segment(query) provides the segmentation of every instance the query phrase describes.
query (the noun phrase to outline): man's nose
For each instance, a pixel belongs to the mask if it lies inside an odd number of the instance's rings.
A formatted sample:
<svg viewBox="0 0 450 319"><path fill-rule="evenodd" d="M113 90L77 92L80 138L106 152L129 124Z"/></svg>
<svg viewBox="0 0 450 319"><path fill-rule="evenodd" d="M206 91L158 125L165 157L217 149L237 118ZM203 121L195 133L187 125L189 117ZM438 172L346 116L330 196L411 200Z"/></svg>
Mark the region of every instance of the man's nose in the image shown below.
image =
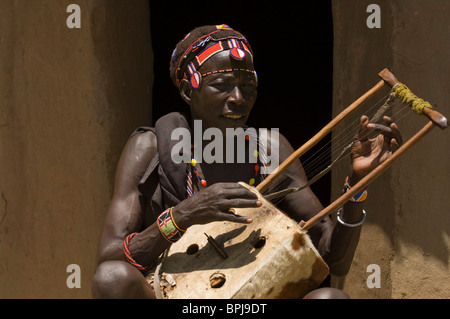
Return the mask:
<svg viewBox="0 0 450 319"><path fill-rule="evenodd" d="M245 99L241 91L238 86L235 86L230 93L228 100L228 102L237 105L241 105L245 103Z"/></svg>

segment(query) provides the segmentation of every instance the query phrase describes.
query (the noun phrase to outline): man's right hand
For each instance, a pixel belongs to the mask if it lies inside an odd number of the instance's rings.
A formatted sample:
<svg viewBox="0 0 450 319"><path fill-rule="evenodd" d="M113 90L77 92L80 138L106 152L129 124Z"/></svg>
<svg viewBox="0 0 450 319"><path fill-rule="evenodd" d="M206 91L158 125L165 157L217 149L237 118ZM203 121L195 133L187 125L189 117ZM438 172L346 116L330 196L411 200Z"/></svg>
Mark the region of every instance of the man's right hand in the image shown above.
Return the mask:
<svg viewBox="0 0 450 319"><path fill-rule="evenodd" d="M185 229L195 224L204 224L216 221L229 221L239 223L251 223L253 219L246 217L237 215L229 211L233 208L259 207L263 204L258 200L257 195L237 183L216 183L186 199L181 202L173 208L172 212L174 220L180 228Z"/></svg>

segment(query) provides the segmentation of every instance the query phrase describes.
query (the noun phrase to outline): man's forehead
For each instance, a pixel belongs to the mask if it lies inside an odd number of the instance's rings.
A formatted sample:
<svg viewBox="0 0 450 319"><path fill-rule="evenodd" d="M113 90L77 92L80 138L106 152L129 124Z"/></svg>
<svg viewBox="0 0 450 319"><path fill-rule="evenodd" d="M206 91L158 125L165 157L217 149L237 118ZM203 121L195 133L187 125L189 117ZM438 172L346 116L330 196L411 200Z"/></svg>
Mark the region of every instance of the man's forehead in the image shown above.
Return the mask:
<svg viewBox="0 0 450 319"><path fill-rule="evenodd" d="M216 81L238 81L236 80L243 81L241 80L247 81L251 81L255 80L255 76L252 73L241 71L241 69L232 69L230 70L225 70L225 72L209 73L203 74L206 82L210 83Z"/></svg>

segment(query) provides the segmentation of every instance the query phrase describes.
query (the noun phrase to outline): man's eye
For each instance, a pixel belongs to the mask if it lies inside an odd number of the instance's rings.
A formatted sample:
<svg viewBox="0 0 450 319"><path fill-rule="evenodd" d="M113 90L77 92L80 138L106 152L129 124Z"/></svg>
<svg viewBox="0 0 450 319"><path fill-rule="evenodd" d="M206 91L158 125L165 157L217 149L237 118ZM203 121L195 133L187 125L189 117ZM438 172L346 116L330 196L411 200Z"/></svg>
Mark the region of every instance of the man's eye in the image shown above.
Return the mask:
<svg viewBox="0 0 450 319"><path fill-rule="evenodd" d="M217 90L221 92L231 92L236 87L237 87L242 91L246 91L244 92L251 91L255 89L256 89L256 85L254 81L246 81L238 84L234 83L223 82L211 83L210 86Z"/></svg>
<svg viewBox="0 0 450 319"><path fill-rule="evenodd" d="M226 91L230 89L231 85L227 83L215 83L210 85L212 86L212 87L220 91Z"/></svg>
<svg viewBox="0 0 450 319"><path fill-rule="evenodd" d="M256 88L256 83L252 81L248 81L250 82L245 82L239 86L246 88Z"/></svg>

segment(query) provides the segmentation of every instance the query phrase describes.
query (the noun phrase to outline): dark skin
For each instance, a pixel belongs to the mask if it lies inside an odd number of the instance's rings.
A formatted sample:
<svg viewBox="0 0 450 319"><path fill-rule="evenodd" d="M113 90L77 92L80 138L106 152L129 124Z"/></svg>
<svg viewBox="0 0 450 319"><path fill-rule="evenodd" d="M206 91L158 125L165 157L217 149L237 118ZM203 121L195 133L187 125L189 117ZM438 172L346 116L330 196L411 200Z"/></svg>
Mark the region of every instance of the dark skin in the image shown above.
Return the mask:
<svg viewBox="0 0 450 319"><path fill-rule="evenodd" d="M138 183L150 162L157 152L156 138L151 131L130 138L124 149L117 168L114 192L99 245L99 261L93 284L93 296L97 298L155 298L144 277L137 269L126 261L122 248L124 238L131 233L138 232L131 242L129 248L134 259L142 265L150 265L170 244L161 234L156 223L150 220L146 204L137 187ZM181 228L186 229L195 224L204 224L220 220L246 224L253 222L250 218L229 213L230 208L257 207L261 205L254 194L238 184L254 164L210 163L197 164L198 171L208 182L208 187L200 189L196 194L182 201L173 208L173 218ZM237 71L204 76L200 89L193 89L187 80L182 80L180 86L181 97L190 106L192 119L202 119L203 129L216 126L224 133L226 128L242 127L246 122L257 96L257 83L252 73ZM366 139L367 132L381 128L369 123L367 116L362 116L360 130L353 147L350 177L350 185L353 185L390 156L398 147L401 140L397 126L389 118L385 118L388 129L373 140ZM330 267L330 273L340 276L345 274L350 267L359 238L361 227L349 228L338 223L334 226L328 217L309 231L312 241ZM296 221L307 220L324 208L309 187L299 192L286 196L277 206ZM243 62L231 59L228 51L222 51L209 59L199 68L201 73L216 70L239 67L253 69L253 64L249 54ZM284 172L282 178L289 183L284 187L297 187L306 184L307 180L301 162L297 161ZM344 207L343 220L348 223L355 223L361 220L363 204L348 202ZM307 298L346 298L346 294L336 289L327 288L311 292ZM280 163L294 151L289 142L280 134L279 143L279 157Z"/></svg>

